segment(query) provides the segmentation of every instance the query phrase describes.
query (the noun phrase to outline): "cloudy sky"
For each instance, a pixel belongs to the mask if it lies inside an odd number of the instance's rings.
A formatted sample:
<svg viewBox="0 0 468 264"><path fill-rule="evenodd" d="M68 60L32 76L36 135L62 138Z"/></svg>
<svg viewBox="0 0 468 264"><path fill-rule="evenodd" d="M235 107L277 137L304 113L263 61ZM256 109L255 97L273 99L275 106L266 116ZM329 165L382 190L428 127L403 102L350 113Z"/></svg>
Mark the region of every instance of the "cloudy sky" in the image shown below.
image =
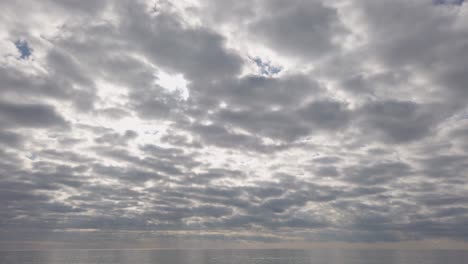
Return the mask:
<svg viewBox="0 0 468 264"><path fill-rule="evenodd" d="M408 0L374 1L267 0L117 1L71 0L17 1L0 2L0 237L2 248L7 242L28 243L77 243L83 241L143 241L154 246L173 246L184 240L286 243L354 242L359 243L441 239L449 241L468 240L468 30L468 5L462 0Z"/></svg>

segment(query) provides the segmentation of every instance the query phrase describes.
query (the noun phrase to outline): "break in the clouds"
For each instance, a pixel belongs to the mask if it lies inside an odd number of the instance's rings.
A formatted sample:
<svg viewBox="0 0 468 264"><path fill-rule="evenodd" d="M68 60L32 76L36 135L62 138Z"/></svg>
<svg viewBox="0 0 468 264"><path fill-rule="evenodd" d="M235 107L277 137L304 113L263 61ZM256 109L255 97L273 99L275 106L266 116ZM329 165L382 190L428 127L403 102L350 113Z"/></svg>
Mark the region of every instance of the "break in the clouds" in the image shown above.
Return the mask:
<svg viewBox="0 0 468 264"><path fill-rule="evenodd" d="M2 241L32 242L63 241L71 243L82 240L112 241L117 237L130 240L158 240L162 248L178 239L194 238L204 240L281 242L295 241L362 242L437 239L464 240L468 239L468 111L468 9L464 1L405 0L387 1L269 1L265 0L245 1L51 1L1 1L0 94L0 236Z"/></svg>

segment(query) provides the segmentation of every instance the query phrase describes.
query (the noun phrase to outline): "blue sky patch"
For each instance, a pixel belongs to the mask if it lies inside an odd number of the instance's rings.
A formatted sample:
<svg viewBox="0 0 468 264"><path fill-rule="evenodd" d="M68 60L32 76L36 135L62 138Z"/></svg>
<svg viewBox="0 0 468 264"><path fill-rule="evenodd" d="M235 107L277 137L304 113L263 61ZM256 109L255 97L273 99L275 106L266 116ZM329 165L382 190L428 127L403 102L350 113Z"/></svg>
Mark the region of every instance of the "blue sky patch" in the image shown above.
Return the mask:
<svg viewBox="0 0 468 264"><path fill-rule="evenodd" d="M258 57L253 57L255 58L251 58L254 63L258 66L261 74L270 76L278 73L281 72L282 68L281 66L275 66L270 63L272 62L267 61L263 61L262 59Z"/></svg>
<svg viewBox="0 0 468 264"><path fill-rule="evenodd" d="M31 54L32 54L32 50L29 46L28 42L24 40L19 40L15 42L15 45L20 53L21 53L20 59L28 59Z"/></svg>

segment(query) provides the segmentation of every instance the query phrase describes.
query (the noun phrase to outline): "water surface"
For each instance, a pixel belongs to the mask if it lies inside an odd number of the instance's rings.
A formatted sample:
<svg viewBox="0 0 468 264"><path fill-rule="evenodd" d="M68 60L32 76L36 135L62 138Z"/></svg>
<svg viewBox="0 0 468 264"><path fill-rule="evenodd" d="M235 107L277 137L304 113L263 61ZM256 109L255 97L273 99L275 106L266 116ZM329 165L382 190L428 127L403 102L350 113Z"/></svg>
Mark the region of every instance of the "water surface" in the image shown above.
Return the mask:
<svg viewBox="0 0 468 264"><path fill-rule="evenodd" d="M63 250L59 251L6 251L0 252L0 264L112 264L214 264L419 264L461 264L468 263L468 251L439 250L435 251L420 251L374 250Z"/></svg>

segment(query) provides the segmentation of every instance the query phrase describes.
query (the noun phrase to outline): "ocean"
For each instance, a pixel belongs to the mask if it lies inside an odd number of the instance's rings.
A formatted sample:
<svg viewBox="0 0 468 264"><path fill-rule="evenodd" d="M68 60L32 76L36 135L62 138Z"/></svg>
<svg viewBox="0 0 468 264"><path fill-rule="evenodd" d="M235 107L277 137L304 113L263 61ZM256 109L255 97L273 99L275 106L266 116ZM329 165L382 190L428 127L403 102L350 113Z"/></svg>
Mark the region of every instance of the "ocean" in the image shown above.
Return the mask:
<svg viewBox="0 0 468 264"><path fill-rule="evenodd" d="M442 250L425 251L400 250L59 250L55 251L0 251L0 263L5 264L120 264L220 264L463 264L468 263L468 251Z"/></svg>

